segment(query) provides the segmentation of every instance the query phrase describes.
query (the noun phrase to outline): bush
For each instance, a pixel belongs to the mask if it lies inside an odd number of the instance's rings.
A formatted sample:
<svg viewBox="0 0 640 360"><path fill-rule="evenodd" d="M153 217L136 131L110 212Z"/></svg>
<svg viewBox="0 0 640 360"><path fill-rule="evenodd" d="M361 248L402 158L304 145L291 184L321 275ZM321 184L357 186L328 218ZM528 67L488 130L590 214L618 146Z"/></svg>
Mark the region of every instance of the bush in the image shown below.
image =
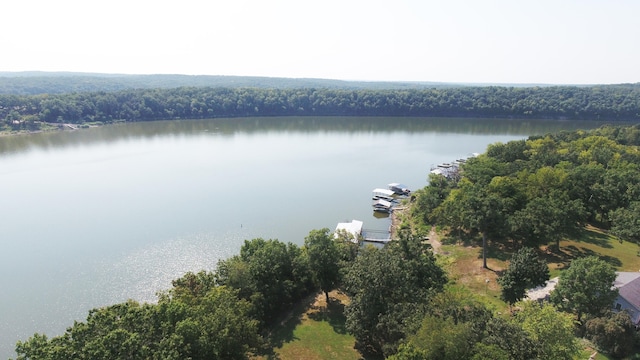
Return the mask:
<svg viewBox="0 0 640 360"><path fill-rule="evenodd" d="M603 352L605 352L617 358L621 358L631 354L634 346L634 340L637 338L635 329L628 313L624 311L615 313L611 311L604 316L591 319L585 322L585 337L591 341Z"/></svg>

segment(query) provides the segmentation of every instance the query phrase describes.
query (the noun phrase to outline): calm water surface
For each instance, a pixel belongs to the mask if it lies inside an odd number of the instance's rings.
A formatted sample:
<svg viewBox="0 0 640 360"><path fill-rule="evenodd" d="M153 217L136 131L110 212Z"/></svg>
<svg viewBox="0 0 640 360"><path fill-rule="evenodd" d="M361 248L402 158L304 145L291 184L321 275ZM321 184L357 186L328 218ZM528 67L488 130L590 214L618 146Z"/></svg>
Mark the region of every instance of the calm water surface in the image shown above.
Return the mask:
<svg viewBox="0 0 640 360"><path fill-rule="evenodd" d="M254 118L138 123L66 132L0 138L0 187L2 194L0 237L0 358L12 357L16 340L25 340L35 332L58 335L75 320L84 320L89 309L131 299L154 302L157 291L169 288L171 281L188 271L213 270L218 260L237 254L244 240L261 237L302 244L310 229L333 228L339 222L354 219L362 220L366 229L388 229L389 220L374 217L370 205L371 190L398 181L414 189L425 186L430 166L486 150L487 144L525 138L529 135L600 126L591 122L572 122L396 118Z"/></svg>

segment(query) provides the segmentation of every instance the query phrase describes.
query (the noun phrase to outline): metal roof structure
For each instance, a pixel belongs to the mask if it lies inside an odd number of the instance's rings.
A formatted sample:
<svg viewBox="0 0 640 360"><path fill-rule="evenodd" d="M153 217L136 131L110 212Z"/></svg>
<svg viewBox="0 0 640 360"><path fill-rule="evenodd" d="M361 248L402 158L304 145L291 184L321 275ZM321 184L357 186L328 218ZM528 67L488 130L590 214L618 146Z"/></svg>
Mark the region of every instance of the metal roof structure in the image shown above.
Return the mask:
<svg viewBox="0 0 640 360"><path fill-rule="evenodd" d="M352 242L357 243L362 233L363 222L358 220L353 220L350 222L346 222L338 223L334 233L334 237L337 237L339 231L345 231L353 236Z"/></svg>

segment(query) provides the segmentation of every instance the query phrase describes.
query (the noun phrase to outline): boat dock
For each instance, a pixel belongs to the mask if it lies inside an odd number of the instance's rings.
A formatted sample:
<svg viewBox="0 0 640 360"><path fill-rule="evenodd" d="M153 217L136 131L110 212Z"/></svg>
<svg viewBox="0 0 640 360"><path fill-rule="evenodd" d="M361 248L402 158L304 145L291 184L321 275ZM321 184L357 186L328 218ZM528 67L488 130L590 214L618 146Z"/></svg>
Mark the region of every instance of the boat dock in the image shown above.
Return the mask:
<svg viewBox="0 0 640 360"><path fill-rule="evenodd" d="M391 223L387 229L363 229L363 221L357 220L346 221L338 223L335 229L333 236L337 239L347 236L349 240L355 243L364 242L385 244L392 241L392 237L393 217L392 216ZM377 188L373 189L372 194L374 216L379 213L391 214L394 209L402 210L406 206L398 206L399 200L410 195L410 191L407 186L400 183L389 183L387 189L381 188Z"/></svg>
<svg viewBox="0 0 640 360"><path fill-rule="evenodd" d="M450 179L454 179L459 178L460 174L461 166L466 163L468 159L479 156L479 153L473 153L465 158L461 158L454 161L450 163L443 163L436 166L431 166L430 173L443 176Z"/></svg>
<svg viewBox="0 0 640 360"><path fill-rule="evenodd" d="M363 241L367 242L382 243L386 243L391 241L391 235L390 230L381 230L367 229L363 229L362 233Z"/></svg>

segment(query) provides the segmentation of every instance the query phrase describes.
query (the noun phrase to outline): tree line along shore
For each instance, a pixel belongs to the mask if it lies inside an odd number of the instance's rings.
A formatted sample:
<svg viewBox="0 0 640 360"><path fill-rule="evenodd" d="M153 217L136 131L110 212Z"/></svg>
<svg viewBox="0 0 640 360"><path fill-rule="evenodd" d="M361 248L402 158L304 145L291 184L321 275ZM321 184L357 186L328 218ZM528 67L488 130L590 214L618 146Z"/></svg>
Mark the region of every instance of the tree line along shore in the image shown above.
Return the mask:
<svg viewBox="0 0 640 360"><path fill-rule="evenodd" d="M80 126L88 124L102 124L116 122L229 117L276 116L388 116L552 119L613 121L640 121L640 84L619 85L523 87L479 86L420 89L347 89L321 88L189 87L142 89L25 95L17 94L0 94L0 131L38 131L48 126L66 123Z"/></svg>

